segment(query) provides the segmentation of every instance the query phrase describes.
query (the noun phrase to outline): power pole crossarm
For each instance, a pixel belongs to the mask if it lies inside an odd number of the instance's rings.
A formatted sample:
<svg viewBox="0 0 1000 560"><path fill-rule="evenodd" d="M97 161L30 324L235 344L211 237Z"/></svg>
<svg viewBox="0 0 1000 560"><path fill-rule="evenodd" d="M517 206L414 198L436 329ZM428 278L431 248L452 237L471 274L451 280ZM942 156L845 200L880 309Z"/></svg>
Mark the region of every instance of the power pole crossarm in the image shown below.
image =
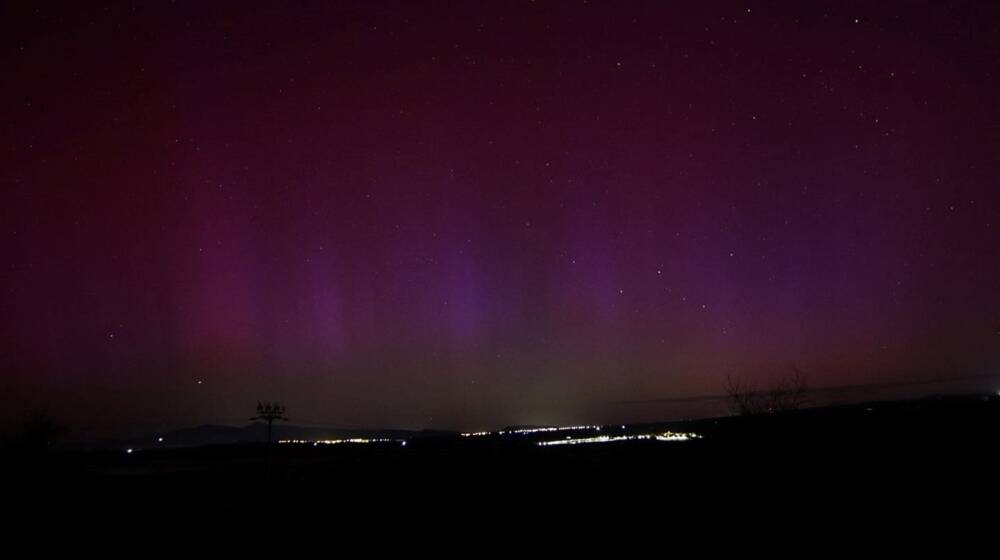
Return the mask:
<svg viewBox="0 0 1000 560"><path fill-rule="evenodd" d="M250 420L262 420L267 422L268 426L268 444L270 445L272 438L272 425L275 420L287 421L289 419L284 416L286 409L283 405L276 403L263 403L258 402L256 410L257 414Z"/></svg>

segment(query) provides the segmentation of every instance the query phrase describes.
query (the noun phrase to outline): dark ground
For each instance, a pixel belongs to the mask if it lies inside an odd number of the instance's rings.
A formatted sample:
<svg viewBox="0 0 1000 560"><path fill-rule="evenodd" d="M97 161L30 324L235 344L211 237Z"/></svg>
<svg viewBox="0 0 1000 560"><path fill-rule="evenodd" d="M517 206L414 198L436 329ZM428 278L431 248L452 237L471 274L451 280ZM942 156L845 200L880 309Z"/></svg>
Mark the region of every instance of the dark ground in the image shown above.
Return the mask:
<svg viewBox="0 0 1000 560"><path fill-rule="evenodd" d="M51 451L44 454L8 453L5 462L14 499L37 506L129 511L197 509L202 512L239 513L270 503L303 511L302 507L379 516L394 510L430 515L445 503L459 516L489 509L513 507L511 515L544 515L551 507L563 512L612 507L670 509L675 513L718 516L740 515L766 507L830 503L876 515L882 509L976 502L992 491L1000 464L1000 397L964 396L805 410L773 416L743 417L627 427L626 432L693 431L705 437L687 442L642 441L541 448L533 444L553 434L471 438L437 435L411 439L405 447L397 443L325 446L275 445L269 493L264 444L142 450L129 455L120 450L86 451ZM617 425L602 433L624 433Z"/></svg>

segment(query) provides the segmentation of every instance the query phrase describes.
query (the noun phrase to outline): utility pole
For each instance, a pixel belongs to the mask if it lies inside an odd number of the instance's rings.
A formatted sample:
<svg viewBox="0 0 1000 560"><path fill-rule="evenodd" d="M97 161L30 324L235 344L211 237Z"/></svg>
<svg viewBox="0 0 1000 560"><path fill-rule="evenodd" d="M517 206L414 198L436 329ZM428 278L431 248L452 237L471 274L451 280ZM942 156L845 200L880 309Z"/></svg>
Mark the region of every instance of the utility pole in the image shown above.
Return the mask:
<svg viewBox="0 0 1000 560"><path fill-rule="evenodd" d="M284 416L286 409L283 405L276 403L264 403L258 402L256 409L257 415L251 418L252 421L263 420L267 422L268 432L266 458L267 471L266 476L266 483L267 495L270 496L271 482L271 469L272 425L275 420L287 421L289 419Z"/></svg>

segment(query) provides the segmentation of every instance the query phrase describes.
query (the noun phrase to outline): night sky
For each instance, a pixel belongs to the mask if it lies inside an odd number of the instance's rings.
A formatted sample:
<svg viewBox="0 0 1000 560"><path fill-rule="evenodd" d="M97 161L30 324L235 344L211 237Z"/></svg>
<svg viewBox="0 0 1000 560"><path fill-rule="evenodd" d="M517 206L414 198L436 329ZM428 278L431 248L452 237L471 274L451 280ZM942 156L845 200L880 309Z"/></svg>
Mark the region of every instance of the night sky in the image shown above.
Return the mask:
<svg viewBox="0 0 1000 560"><path fill-rule="evenodd" d="M766 382L798 365L816 386L905 381L1000 373L1000 4L989 2L759 3L575 2L196 2L118 4L6 2L0 10L0 249L1 253L0 382L7 419L41 406L87 437L208 423L246 424L258 399L281 399L297 423L377 427L487 428L515 424L631 421L640 415L620 402L719 394L727 374Z"/></svg>

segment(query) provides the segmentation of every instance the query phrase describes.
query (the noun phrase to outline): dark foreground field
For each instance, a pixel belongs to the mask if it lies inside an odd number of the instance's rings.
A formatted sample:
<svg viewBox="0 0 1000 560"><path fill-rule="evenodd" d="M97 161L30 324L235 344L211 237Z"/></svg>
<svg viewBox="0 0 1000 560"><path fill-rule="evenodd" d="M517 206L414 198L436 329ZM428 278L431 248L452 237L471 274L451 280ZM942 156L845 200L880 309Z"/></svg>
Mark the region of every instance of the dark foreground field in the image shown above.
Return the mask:
<svg viewBox="0 0 1000 560"><path fill-rule="evenodd" d="M871 511L890 504L969 499L993 487L1000 463L1000 399L994 396L969 396L817 409L764 417L736 417L678 423L602 428L607 435L654 433L669 430L699 433L702 438L683 442L631 441L554 447L537 447L537 440L567 437L564 433L470 437L439 435L412 438L406 444L274 445L269 482L264 444L145 450L129 454L119 450L49 452L45 455L7 454L5 469L15 497L26 504L134 511L196 508L200 511L240 512L266 503L375 512L398 506L412 512L446 503L472 511L498 503L517 504L524 514L553 503L585 508L607 503L699 508L700 514L724 514L756 508L761 499L771 503L832 500ZM584 431L573 437L598 434Z"/></svg>

